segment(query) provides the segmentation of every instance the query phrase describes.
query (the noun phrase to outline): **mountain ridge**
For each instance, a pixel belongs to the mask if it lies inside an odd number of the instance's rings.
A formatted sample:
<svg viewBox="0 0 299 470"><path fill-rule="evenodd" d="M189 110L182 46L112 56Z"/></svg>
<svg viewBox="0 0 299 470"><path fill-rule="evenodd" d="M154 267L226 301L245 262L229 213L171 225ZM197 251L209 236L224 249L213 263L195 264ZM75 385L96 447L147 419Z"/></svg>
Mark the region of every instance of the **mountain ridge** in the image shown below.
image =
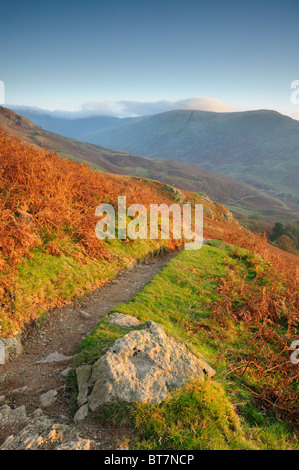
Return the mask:
<svg viewBox="0 0 299 470"><path fill-rule="evenodd" d="M176 160L183 163L199 165L206 170L239 179L251 185L267 190L288 193L290 197L299 198L299 173L298 169L299 149L299 122L274 110L261 109L246 111L222 112L187 110L173 110L162 113L134 118L120 118L100 117L97 125L103 126L96 131L90 124L89 132L83 131L77 136L76 119L72 120L74 134L70 136L98 145L136 154L148 158ZM44 118L38 114L33 115L27 112L27 116L34 119L37 124ZM95 118L84 118L85 128ZM55 129L59 131L58 121L52 118L56 125ZM61 132L65 124L69 120L64 119Z"/></svg>
<svg viewBox="0 0 299 470"><path fill-rule="evenodd" d="M299 174L298 170L299 144L299 123L288 116L284 116L277 112L264 110L243 112L221 113L202 111L171 111L158 115L148 117L136 123L132 123L120 128L103 131L97 136L88 139L94 143L100 138L102 145L109 145L113 139L114 148L137 153L142 156L153 158L168 158L187 163L197 164L208 170L213 171L243 180L250 184L258 184L265 183L274 188L299 196Z"/></svg>
<svg viewBox="0 0 299 470"><path fill-rule="evenodd" d="M254 216L262 220L252 221L260 227L261 221L266 221L266 227L271 228L277 220L287 221L295 218L299 211L299 205L296 201L289 201L283 197L265 191L265 185L254 187L227 176L211 172L198 166L172 160L160 160L141 157L131 153L122 152L69 138L45 130L28 119L7 108L0 107L0 125L7 132L39 147L46 147L57 152L61 155L79 161L86 161L94 168L111 173L144 177L162 182L184 190L193 191L206 194L213 199L225 205L242 219ZM267 191L272 190L268 186Z"/></svg>

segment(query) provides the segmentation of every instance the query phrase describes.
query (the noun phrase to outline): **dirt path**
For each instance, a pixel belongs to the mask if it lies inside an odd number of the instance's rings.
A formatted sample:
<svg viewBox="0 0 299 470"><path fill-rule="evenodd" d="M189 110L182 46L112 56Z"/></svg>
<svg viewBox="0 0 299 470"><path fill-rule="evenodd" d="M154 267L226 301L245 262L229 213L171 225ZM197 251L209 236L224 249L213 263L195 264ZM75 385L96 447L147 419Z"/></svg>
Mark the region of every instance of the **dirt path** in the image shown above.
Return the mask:
<svg viewBox="0 0 299 470"><path fill-rule="evenodd" d="M71 408L71 391L66 384L65 378L62 372L72 365L72 359L50 363L39 363L51 353L57 352L66 356L73 356L85 335L89 334L99 320L114 307L129 300L146 285L177 252L171 252L159 257L149 258L145 263L136 265L133 269L122 272L116 278L70 305L55 309L49 312L42 326L31 331L24 343L24 353L12 362L0 366L0 395L5 396L6 400L11 407L26 405L27 415L40 407L39 398L43 392L54 389L58 391L58 398L54 404L44 410L48 417L64 423L73 423ZM93 418L88 418L77 426L88 438L96 440L99 448L107 448L115 440L119 446L129 431L121 428L115 429L102 428ZM18 430L2 427L0 422L0 446L8 435ZM92 317L84 318L79 310L89 313ZM23 391L11 392L26 387Z"/></svg>

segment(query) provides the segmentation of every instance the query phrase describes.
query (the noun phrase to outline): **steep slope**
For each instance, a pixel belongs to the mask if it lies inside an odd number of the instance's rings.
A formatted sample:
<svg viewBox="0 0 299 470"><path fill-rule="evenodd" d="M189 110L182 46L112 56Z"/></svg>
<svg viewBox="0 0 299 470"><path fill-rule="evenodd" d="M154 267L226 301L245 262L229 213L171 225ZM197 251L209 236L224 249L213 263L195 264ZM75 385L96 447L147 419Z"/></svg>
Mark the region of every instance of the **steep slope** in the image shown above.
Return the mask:
<svg viewBox="0 0 299 470"><path fill-rule="evenodd" d="M107 438L107 426L100 424L104 439L96 439L100 446L106 449L108 444L115 450L115 437L122 434L120 428L121 416L130 419L130 427L135 422L136 439L130 443L130 448L163 449L292 449L298 447L295 426L298 421L298 374L290 360L290 342L298 337L298 258L282 252L240 226L226 208L204 197L177 190L167 185L145 179L108 174L60 157L45 149L40 149L0 131L0 342L8 348L14 346L13 332L23 332L32 320L36 322L50 307L60 307L77 299L67 310L55 308L44 317L46 328L36 328L37 342L31 334L31 347L14 363L6 362L0 382L5 387L1 397L25 416L24 403L32 411L38 407L46 407L58 423L69 422L74 430L82 429L84 437L91 437L95 429L99 430L98 420L104 418L119 422ZM192 381L170 394L162 404L136 403L132 405L112 402L112 408L104 408L78 425L73 423L71 405L77 392L75 369L78 364L90 364L125 332L119 325L110 325L102 309L108 309L104 289L90 292L139 259L177 247L173 240L120 240L98 241L95 236L95 207L102 202L109 202L116 207L118 194L126 195L128 204L139 202L148 208L151 203L195 202L204 204L204 237L214 239L200 250L182 252L171 262L128 304L127 291L123 296L124 304L116 306L114 294L108 290L115 309L144 320L159 321L170 335L187 345L194 354L207 357L217 372L215 380ZM56 444L57 431L49 433L42 423L32 429L34 440L24 430L6 417L12 409L5 404L2 409L4 429L0 425L0 443L9 436L3 448L22 448L48 441L40 436L41 429ZM73 357L73 369L61 387L57 383ZM55 398L53 406L43 403L44 391L48 386ZM117 283L112 289L131 291L126 281ZM53 355L57 358L62 347L63 367L51 362ZM74 337L77 345L84 333L83 343L74 359ZM89 300L81 296L89 292ZM42 417L39 410L33 417Z"/></svg>
<svg viewBox="0 0 299 470"><path fill-rule="evenodd" d="M0 107L0 125L9 134L20 138L39 147L46 147L57 152L61 155L79 161L86 161L94 168L117 174L139 176L157 180L184 190L192 191L206 194L214 200L226 205L239 218L244 219L248 218L261 219L270 228L278 220L285 222L295 219L299 211L299 203L254 187L229 177L205 170L197 165L192 165L170 160L160 160L144 158L134 155L109 149L80 141L49 132L36 125L27 118L21 116L6 108ZM77 132L78 126L74 121L66 120L74 125L73 133ZM86 130L89 125L86 121L83 126ZM117 118L110 118L112 123ZM260 224L260 221L255 221L254 224Z"/></svg>
<svg viewBox="0 0 299 470"><path fill-rule="evenodd" d="M99 218L94 213L100 203L111 203L117 212L118 196L126 196L127 207L134 203L143 204L149 212L152 203L168 205L190 201L204 204L204 237L209 238L218 238L236 231L247 233L232 217L231 213L224 207L204 197L177 190L170 186L149 180L131 177L115 175L93 170L87 164L79 164L68 159L60 157L45 149L38 149L0 131L0 329L0 336L9 336L31 320L39 317L45 309L66 303L112 278L121 270L133 262L168 246L173 247L182 245L182 240L162 239L97 240L95 228Z"/></svg>

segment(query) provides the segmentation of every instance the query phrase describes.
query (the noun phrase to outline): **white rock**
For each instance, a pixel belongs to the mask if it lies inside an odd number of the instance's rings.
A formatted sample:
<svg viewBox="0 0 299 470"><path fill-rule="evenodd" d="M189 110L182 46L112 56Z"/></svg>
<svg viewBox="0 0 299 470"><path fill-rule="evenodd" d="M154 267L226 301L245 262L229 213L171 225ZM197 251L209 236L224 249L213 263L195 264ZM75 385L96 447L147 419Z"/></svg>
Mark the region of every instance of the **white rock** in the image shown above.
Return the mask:
<svg viewBox="0 0 299 470"><path fill-rule="evenodd" d="M43 360L37 361L36 364L50 363L57 362L66 361L71 359L75 356L64 356L64 355L59 353L56 351L52 353L51 353Z"/></svg>
<svg viewBox="0 0 299 470"><path fill-rule="evenodd" d="M12 409L7 405L2 405L0 408L0 420L1 424L11 424L17 422L25 422L27 417L26 416L26 410L24 405L21 406L14 409Z"/></svg>
<svg viewBox="0 0 299 470"><path fill-rule="evenodd" d="M55 403L55 402L57 399L57 390L49 390L49 391L41 395L39 399L42 407L46 407L50 406Z"/></svg>
<svg viewBox="0 0 299 470"><path fill-rule="evenodd" d="M19 356L22 352L21 334L17 334L15 337L9 338L2 338L0 341L0 364L3 364L8 361L14 359ZM3 351L3 345L4 347L4 354Z"/></svg>
<svg viewBox="0 0 299 470"><path fill-rule="evenodd" d="M213 376L215 372L204 359L195 356L181 343L166 335L162 327L152 322L145 322L144 329L132 331L117 340L93 366L89 385L92 389L88 399L89 408L93 411L103 404L115 399L128 402L145 401L156 403L163 401L171 390L180 387L187 379L198 378L204 379L205 375Z"/></svg>
<svg viewBox="0 0 299 470"><path fill-rule="evenodd" d="M83 420L87 417L89 409L88 404L86 403L80 407L77 411L74 417L74 422L82 421Z"/></svg>
<svg viewBox="0 0 299 470"><path fill-rule="evenodd" d="M60 374L64 376L65 378L68 374L72 369L71 367L67 367L67 368L60 372Z"/></svg>
<svg viewBox="0 0 299 470"><path fill-rule="evenodd" d="M92 318L92 315L87 312L83 311L84 310L79 310L80 315L83 319L87 319Z"/></svg>
<svg viewBox="0 0 299 470"><path fill-rule="evenodd" d="M0 447L0 450L47 450L51 449L60 450L89 450L95 441L87 439L82 439L74 427L60 423L56 423L43 414L42 410L38 409L30 416L26 415L25 407L21 407L17 409L13 410L8 405L0 407L0 418L5 424L10 423L15 425L15 429L20 429L20 431L9 435L5 441Z"/></svg>
<svg viewBox="0 0 299 470"><path fill-rule="evenodd" d="M141 323L136 317L116 312L114 312L109 314L109 322L121 326L129 327L131 326L135 326L141 324Z"/></svg>
<svg viewBox="0 0 299 470"><path fill-rule="evenodd" d="M27 386L23 386L23 387L18 388L10 391L9 394L11 396L21 395L22 394L26 392L27 390Z"/></svg>

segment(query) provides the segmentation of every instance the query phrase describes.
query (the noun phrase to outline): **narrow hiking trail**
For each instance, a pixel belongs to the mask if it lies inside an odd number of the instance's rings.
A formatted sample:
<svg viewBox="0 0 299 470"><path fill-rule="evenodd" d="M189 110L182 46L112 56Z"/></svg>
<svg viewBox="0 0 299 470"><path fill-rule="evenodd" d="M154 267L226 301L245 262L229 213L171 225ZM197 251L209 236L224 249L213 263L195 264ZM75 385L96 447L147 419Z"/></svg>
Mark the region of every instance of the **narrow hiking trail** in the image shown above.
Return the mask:
<svg viewBox="0 0 299 470"><path fill-rule="evenodd" d="M27 415L41 407L39 402L41 394L49 390L56 390L58 394L55 403L43 410L45 414L59 423L73 424L73 417L71 407L72 392L66 381L65 376L72 366L73 358L84 336L88 335L96 325L100 319L116 306L128 301L138 293L179 251L171 251L159 256L151 257L141 264L137 264L133 269L123 271L113 280L109 281L101 287L68 305L49 311L41 325L32 329L23 342L23 354L13 361L0 366L0 397L5 395L5 400L13 409L25 404ZM90 416L83 421L75 425L77 429L90 439L94 440L98 443L96 448L106 448L110 445L120 445L129 431L120 426L116 429L104 427ZM0 446L9 435L19 431L19 429L9 428L0 424ZM49 355L55 352L67 357L63 360L52 362L43 362Z"/></svg>

